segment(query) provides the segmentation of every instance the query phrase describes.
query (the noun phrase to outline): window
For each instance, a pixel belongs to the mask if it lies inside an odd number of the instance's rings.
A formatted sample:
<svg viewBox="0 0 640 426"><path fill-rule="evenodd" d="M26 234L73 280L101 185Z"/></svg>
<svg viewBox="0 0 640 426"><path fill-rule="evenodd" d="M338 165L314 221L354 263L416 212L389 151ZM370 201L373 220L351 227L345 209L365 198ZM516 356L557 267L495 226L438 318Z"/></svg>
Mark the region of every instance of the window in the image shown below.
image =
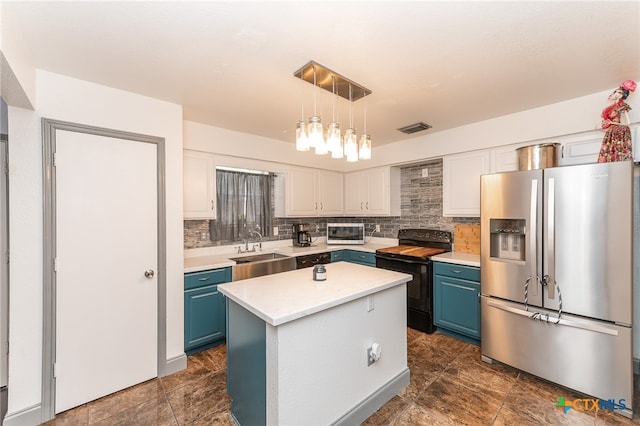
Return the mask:
<svg viewBox="0 0 640 426"><path fill-rule="evenodd" d="M224 168L216 168L217 220L210 222L211 239L215 241L230 242L249 238L253 236L252 232L256 231L265 236L270 235L272 220L271 194L273 176L266 172Z"/></svg>

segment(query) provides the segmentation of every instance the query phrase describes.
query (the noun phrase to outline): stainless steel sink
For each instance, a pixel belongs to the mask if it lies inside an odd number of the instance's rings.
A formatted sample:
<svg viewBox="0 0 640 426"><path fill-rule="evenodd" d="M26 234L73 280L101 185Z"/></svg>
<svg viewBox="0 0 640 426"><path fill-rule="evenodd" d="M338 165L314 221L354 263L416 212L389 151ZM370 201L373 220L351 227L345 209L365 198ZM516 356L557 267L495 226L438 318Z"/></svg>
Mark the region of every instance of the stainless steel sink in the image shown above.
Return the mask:
<svg viewBox="0 0 640 426"><path fill-rule="evenodd" d="M234 261L238 264L250 263L251 262L258 262L268 260L272 260L284 258L289 258L289 256L273 252L274 253L266 253L239 257L231 258L229 259Z"/></svg>
<svg viewBox="0 0 640 426"><path fill-rule="evenodd" d="M291 257L277 253L265 253L253 255L229 258L237 263L232 266L232 281L236 281L251 278L292 270L296 269L296 261L295 257Z"/></svg>

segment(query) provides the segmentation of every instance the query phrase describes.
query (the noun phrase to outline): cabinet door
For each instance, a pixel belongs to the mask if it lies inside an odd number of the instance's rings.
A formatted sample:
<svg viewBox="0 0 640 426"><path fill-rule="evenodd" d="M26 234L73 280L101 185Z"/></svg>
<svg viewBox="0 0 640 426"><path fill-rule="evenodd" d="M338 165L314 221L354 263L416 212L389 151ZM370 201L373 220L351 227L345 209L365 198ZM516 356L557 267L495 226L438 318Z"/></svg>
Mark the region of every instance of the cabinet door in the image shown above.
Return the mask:
<svg viewBox="0 0 640 426"><path fill-rule="evenodd" d="M571 139L566 139L562 141L562 154L559 162L561 166L568 165L572 165L592 163L597 163L597 161L602 144L603 134L599 134L597 135L592 135L589 137L584 136Z"/></svg>
<svg viewBox="0 0 640 426"><path fill-rule="evenodd" d="M335 251L331 251L331 262L337 262L347 260L346 255L347 250L339 250Z"/></svg>
<svg viewBox="0 0 640 426"><path fill-rule="evenodd" d="M345 177L345 213L348 215L361 216L365 214L365 201L367 188L366 185L366 180L363 172L356 172L352 173L348 173Z"/></svg>
<svg viewBox="0 0 640 426"><path fill-rule="evenodd" d="M184 331L185 351L217 341L225 337L226 321L225 304L223 295L217 291L217 285L212 285L190 290L184 291L184 306L185 316Z"/></svg>
<svg viewBox="0 0 640 426"><path fill-rule="evenodd" d="M491 173L497 173L513 171L518 171L518 157L516 149L518 149L513 145L509 145L511 146L497 148L492 150L493 157L492 162L492 168Z"/></svg>
<svg viewBox="0 0 640 426"><path fill-rule="evenodd" d="M216 219L216 184L215 159L212 154L194 151L189 151L185 150L183 156L183 207L185 219Z"/></svg>
<svg viewBox="0 0 640 426"><path fill-rule="evenodd" d="M375 257L374 253L358 251L359 250L345 250L348 254L348 258L350 262L359 264L367 266L371 266L376 267Z"/></svg>
<svg viewBox="0 0 640 426"><path fill-rule="evenodd" d="M481 175L490 173L490 164L491 152L487 150L462 154L458 155L447 156L443 158L443 216L480 217L480 177Z"/></svg>
<svg viewBox="0 0 640 426"><path fill-rule="evenodd" d="M289 171L286 187L287 187L287 216L316 216L318 213L317 190L317 171L313 169L299 168L291 167Z"/></svg>
<svg viewBox="0 0 640 426"><path fill-rule="evenodd" d="M389 193L390 180L388 168L380 168L366 172L366 190L365 211L367 215L389 215L390 198Z"/></svg>
<svg viewBox="0 0 640 426"><path fill-rule="evenodd" d="M479 283L441 275L436 275L434 282L434 321L437 326L476 339L480 339L480 311L479 294L480 288Z"/></svg>
<svg viewBox="0 0 640 426"><path fill-rule="evenodd" d="M319 214L323 216L331 216L342 215L344 212L344 181L343 174L323 171L319 171L318 174Z"/></svg>

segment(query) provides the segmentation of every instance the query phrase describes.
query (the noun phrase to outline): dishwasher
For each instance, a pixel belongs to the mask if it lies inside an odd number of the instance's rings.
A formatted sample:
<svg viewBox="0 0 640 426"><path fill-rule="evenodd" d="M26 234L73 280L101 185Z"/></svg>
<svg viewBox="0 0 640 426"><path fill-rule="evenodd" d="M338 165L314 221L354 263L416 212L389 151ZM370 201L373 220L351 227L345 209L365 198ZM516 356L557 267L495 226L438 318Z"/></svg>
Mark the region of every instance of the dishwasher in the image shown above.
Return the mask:
<svg viewBox="0 0 640 426"><path fill-rule="evenodd" d="M300 269L304 268L311 267L317 264L326 264L331 262L331 256L329 252L322 252L324 253L319 253L300 256L296 256L296 269Z"/></svg>

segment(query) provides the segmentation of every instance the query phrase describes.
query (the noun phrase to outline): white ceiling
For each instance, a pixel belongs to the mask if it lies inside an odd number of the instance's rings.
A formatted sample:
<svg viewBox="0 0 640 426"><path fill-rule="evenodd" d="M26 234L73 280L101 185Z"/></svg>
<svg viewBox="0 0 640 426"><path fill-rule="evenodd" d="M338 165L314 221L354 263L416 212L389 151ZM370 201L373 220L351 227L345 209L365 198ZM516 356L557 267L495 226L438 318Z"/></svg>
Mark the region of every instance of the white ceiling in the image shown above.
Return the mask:
<svg viewBox="0 0 640 426"><path fill-rule="evenodd" d="M294 131L304 98L306 119L312 113L313 86L293 77L293 73L312 59L373 91L372 95L353 103L354 126L361 134L364 103L367 109L367 130L373 137L373 147L610 89L626 79L640 80L640 1L558 2L358 1L354 2L300 1L96 2L2 2L2 18L18 20L37 68L184 105L184 119L293 143ZM434 128L408 137L395 129L422 120ZM324 122L331 121L332 93L318 90ZM343 128L348 128L348 100L339 100L338 111Z"/></svg>

